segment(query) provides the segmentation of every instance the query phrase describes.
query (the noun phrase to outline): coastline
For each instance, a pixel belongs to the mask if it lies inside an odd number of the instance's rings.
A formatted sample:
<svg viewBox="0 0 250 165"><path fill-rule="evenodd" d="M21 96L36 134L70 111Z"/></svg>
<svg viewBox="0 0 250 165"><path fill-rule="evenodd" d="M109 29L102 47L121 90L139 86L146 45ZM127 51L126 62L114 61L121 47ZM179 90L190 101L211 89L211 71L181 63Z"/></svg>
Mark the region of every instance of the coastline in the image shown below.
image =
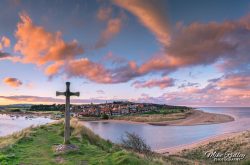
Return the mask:
<svg viewBox="0 0 250 165"><path fill-rule="evenodd" d="M158 126L188 126L199 125L212 124L216 124L234 121L236 117L231 115L225 114L221 114L205 112L201 110L193 109L183 115L186 117L184 118L175 119L170 116L175 114L169 114L168 120L164 121L134 121L133 118L127 120L125 119L109 119L107 120L95 118L95 119L87 117L85 120L78 119L81 121L102 122L113 122L120 123L141 124L146 124ZM25 116L31 115L39 117L49 117L53 114L50 112L45 112L47 113L41 112L28 112L24 113L20 112L0 112L0 114L12 115ZM154 116L152 115L151 117L151 115L144 118L149 118ZM160 114L157 116L161 116Z"/></svg>
<svg viewBox="0 0 250 165"><path fill-rule="evenodd" d="M42 112L38 113L40 112L33 113L35 112L24 112L26 113L22 112L6 112L0 111L0 115L8 115L23 116L27 116L32 115L38 117L47 117L51 116L51 113L47 112L45 113L40 113Z"/></svg>
<svg viewBox="0 0 250 165"><path fill-rule="evenodd" d="M110 122L121 123L140 124L146 124L158 126L188 126L199 125L212 124L216 124L234 121L235 119L236 118L230 115L221 114L204 112L205 111L199 110L191 110L192 114L183 119L172 120L168 121L154 122L141 122L129 120L120 120L116 119L102 120L93 120L95 121L90 120L90 122Z"/></svg>
<svg viewBox="0 0 250 165"><path fill-rule="evenodd" d="M233 138L243 134L243 133L248 131L250 130L245 130L243 131L235 132L225 133L218 135L213 136L193 142L193 143L171 147L155 150L153 150L157 153L162 154L167 156L170 155L177 155L181 153L181 152L185 150L189 150L197 148L201 146L204 146L212 142L215 142L229 139L233 139Z"/></svg>

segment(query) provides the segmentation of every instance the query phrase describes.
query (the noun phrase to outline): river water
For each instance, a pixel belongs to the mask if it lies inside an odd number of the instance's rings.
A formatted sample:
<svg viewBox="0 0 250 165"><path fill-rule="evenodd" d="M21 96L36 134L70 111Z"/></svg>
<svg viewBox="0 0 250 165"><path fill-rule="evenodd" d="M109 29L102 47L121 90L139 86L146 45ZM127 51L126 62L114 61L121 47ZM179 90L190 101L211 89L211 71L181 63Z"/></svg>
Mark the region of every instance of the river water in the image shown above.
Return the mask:
<svg viewBox="0 0 250 165"><path fill-rule="evenodd" d="M16 132L33 125L35 126L48 123L54 121L48 118L41 117L27 118L25 116L13 117L8 116L10 115L0 114L0 136L3 136L11 134L14 132Z"/></svg>
<svg viewBox="0 0 250 165"><path fill-rule="evenodd" d="M110 121L86 122L84 124L97 134L101 136L102 138L111 140L112 142L119 143L122 136L124 136L125 132L133 132L141 136L154 150L188 144L211 137L226 133L237 132L246 130L250 130L250 108L232 108L234 107L226 108L221 108L215 107L211 108L197 108L206 112L226 114L233 116L236 120L231 122L226 123L206 125L184 126L159 126L143 124L123 123L119 123Z"/></svg>

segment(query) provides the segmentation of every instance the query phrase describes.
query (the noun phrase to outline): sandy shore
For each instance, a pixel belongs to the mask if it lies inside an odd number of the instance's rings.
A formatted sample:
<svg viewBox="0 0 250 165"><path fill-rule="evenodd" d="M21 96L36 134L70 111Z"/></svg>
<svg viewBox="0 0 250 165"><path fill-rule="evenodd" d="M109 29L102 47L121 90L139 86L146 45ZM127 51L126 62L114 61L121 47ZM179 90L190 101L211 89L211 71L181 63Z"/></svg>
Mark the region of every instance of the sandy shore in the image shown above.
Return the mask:
<svg viewBox="0 0 250 165"><path fill-rule="evenodd" d="M168 121L156 122L139 122L127 120L114 120L116 119L103 120L91 121L94 122L101 122L99 121L106 122L127 123L136 124L147 124L161 126L190 126L194 125L211 124L215 124L229 122L234 121L234 117L228 115L211 113L204 112L200 110L191 110L191 112L186 118L182 119L172 120Z"/></svg>
<svg viewBox="0 0 250 165"><path fill-rule="evenodd" d="M244 131L240 132L225 133L220 135L214 136L194 142L194 143L183 145L172 147L156 150L155 151L155 152L166 155L172 155L180 153L182 150L191 149L201 146L209 144L210 142L214 142L223 140L230 139L242 134Z"/></svg>
<svg viewBox="0 0 250 165"><path fill-rule="evenodd" d="M189 126L193 125L210 124L214 124L227 122L234 121L234 117L228 115L212 113L204 112L200 110L191 110L191 114L186 117L185 119L181 119L169 121L159 122L148 122L148 124L155 125L160 125L164 126L165 125L169 125L174 126L172 125L179 126Z"/></svg>

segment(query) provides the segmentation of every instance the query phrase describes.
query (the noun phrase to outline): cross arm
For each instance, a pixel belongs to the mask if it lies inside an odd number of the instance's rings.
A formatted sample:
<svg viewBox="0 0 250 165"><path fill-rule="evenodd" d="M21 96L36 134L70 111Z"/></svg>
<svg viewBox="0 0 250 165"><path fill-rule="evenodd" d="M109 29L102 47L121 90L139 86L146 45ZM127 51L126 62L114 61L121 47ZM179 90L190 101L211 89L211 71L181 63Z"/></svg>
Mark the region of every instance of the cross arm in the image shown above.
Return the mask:
<svg viewBox="0 0 250 165"><path fill-rule="evenodd" d="M80 96L80 92L70 92L70 96Z"/></svg>
<svg viewBox="0 0 250 165"><path fill-rule="evenodd" d="M60 96L61 95L66 96L66 93L64 92L60 92L56 91L56 96Z"/></svg>

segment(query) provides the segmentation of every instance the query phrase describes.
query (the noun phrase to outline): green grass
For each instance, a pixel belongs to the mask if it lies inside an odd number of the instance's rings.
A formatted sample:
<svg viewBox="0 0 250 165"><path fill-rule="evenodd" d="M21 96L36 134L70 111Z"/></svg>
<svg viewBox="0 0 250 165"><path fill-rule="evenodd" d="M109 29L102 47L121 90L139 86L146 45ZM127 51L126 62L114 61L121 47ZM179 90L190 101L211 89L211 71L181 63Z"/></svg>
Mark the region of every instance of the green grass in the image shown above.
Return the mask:
<svg viewBox="0 0 250 165"><path fill-rule="evenodd" d="M154 110L142 113L145 114L165 114L180 113L185 112L185 110L183 109L160 109L158 110Z"/></svg>
<svg viewBox="0 0 250 165"><path fill-rule="evenodd" d="M79 147L79 150L65 153L58 154L53 151L53 146L59 144L63 143L63 124L61 123L47 125L34 128L27 129L28 132L24 134L14 142L10 142L9 145L0 148L0 165L13 165L18 164L33 165L44 165L63 164L67 165L94 164L98 165L101 164L107 165L118 164L144 165L151 164L160 164L156 162L148 159L142 156L139 156L133 152L127 151L115 145L108 141L102 139L86 128L76 122L71 123L73 131L71 138L71 143ZM2 138L1 140L7 140Z"/></svg>
<svg viewBox="0 0 250 165"><path fill-rule="evenodd" d="M191 114L191 111L183 109L161 109L159 110L154 110L142 113L142 114L125 115L121 116L113 116L112 119L119 120L123 120L139 122L151 122L149 123L156 122L163 122L177 120L186 118L187 116Z"/></svg>

